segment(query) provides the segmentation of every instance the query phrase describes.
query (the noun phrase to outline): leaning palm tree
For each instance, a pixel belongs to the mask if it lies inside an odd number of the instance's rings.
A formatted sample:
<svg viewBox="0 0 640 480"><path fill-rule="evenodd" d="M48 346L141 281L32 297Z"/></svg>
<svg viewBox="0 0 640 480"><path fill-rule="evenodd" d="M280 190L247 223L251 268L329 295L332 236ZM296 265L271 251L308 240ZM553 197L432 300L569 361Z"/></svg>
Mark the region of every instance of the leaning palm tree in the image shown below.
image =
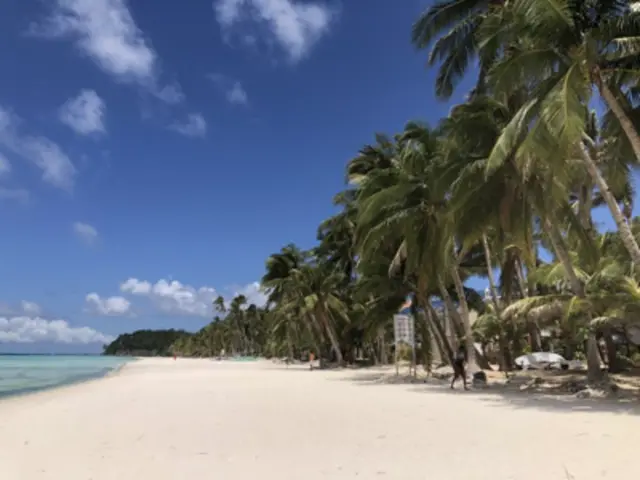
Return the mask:
<svg viewBox="0 0 640 480"><path fill-rule="evenodd" d="M282 304L285 310L298 310L303 318L310 319L319 334L326 334L339 364L345 364L336 327L336 322L350 323L346 306L340 298L337 289L341 282L340 275L336 273L327 265L319 264L305 264L291 272L290 276L286 283L286 301Z"/></svg>
<svg viewBox="0 0 640 480"><path fill-rule="evenodd" d="M595 89L618 121L633 148L636 156L640 161L640 137L612 88L620 94L625 83L637 82L640 77L640 13L631 10L629 0L586 0L579 2L571 0L553 0L551 4L546 0L519 0L504 5L510 14L507 21L502 17L494 23L499 26L489 31L480 33L480 37L495 39L497 29L505 54L491 66L487 82L495 94L525 88L529 91L530 99L513 118L498 140L488 162L488 170L496 168L518 151L521 158L536 156L561 169L568 158L580 158L611 212L626 248L636 264L640 261L640 247L629 229L622 212L593 154L594 141L588 134L588 118L587 109Z"/></svg>
<svg viewBox="0 0 640 480"><path fill-rule="evenodd" d="M431 321L431 325L425 325L425 330L435 329L448 361L453 362L453 352L444 329L437 318L433 318L430 300L431 292L437 288L437 278L446 265L443 261L449 258L447 224L445 216L445 198L446 186L438 183L434 157L437 153L437 138L435 132L425 129L421 134L422 139L419 145L408 142L389 168L372 171L359 186L356 238L358 238L358 251L361 261L370 262L378 258L380 253L393 246L395 255L390 266L390 274L401 272L411 284L419 305L426 315L419 315L426 322Z"/></svg>

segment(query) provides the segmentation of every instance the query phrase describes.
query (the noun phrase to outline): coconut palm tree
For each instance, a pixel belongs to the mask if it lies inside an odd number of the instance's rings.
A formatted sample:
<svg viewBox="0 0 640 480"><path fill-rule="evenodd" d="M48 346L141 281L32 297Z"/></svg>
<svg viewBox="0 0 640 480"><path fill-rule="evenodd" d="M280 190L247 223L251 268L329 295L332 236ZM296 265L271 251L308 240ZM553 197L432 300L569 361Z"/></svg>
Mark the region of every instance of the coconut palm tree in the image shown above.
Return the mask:
<svg viewBox="0 0 640 480"><path fill-rule="evenodd" d="M424 12L413 25L412 34L412 42L419 50L430 49L428 60L429 65L440 64L435 84L436 95L447 100L452 94L455 87L466 73L473 62L480 54L480 75L475 91L483 92L484 74L496 52L490 52L486 44L484 50L480 50L478 42L478 34L485 20L492 11L497 15L507 0L439 0Z"/></svg>
<svg viewBox="0 0 640 480"><path fill-rule="evenodd" d="M595 88L617 120L632 146L636 159L640 159L640 138L631 120L611 88L617 82L617 91L623 91L620 82L638 82L638 67L635 63L640 56L640 14L630 9L630 0L588 0L577 2L570 0L553 0L553 9L546 0L521 0L504 5L510 13L507 21L503 14L495 23L500 25L500 37L505 53L490 67L488 83L493 93L497 94L523 88L529 91L530 99L513 118L496 143L488 163L488 169L496 168L518 150L520 157L536 156L556 165L562 165L570 158L580 158L611 212L625 246L636 264L640 259L640 249L610 188L593 154L594 140L588 135L589 117L587 110ZM535 126L528 128L533 120Z"/></svg>

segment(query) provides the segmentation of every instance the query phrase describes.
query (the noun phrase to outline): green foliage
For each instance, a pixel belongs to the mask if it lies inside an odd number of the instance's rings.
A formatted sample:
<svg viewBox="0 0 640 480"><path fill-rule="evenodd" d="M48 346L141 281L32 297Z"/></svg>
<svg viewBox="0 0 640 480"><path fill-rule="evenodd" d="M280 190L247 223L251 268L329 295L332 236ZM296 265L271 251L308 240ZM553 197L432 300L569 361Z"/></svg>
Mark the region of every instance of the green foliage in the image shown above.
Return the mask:
<svg viewBox="0 0 640 480"><path fill-rule="evenodd" d="M103 355L122 355L145 356L167 356L172 354L171 346L176 342L185 340L191 338L191 334L181 330L141 330L128 334L119 335L115 340L104 348Z"/></svg>
<svg viewBox="0 0 640 480"><path fill-rule="evenodd" d="M462 104L452 107L448 116L432 127L412 120L397 135L375 134L373 143L363 146L345 168L346 187L333 198L337 212L318 226L316 246L307 252L290 243L267 259L261 285L268 298L266 305L247 305L247 298L216 299L212 308L219 316L196 334L176 333L175 338L152 341L154 332L136 333L136 342L123 335L105 352L130 353L137 349L152 353L215 357L221 353L305 358L310 350L323 361L389 360L393 337L392 317L411 296L418 344L417 357L430 369L432 361L450 362L455 346L474 340L482 344L489 358L510 369L514 355L552 346L574 358L587 355L591 376L601 374L597 341L614 349L613 335L621 336L640 319L640 220L632 218L634 191L631 173L640 158L640 13L626 0L439 0L422 14L413 27L412 42L419 49L430 49L429 65L439 65L434 88L439 97L448 98L473 62L478 62L479 74L475 87ZM592 218L592 209L606 205L616 222L617 231L600 234ZM463 285L472 276L489 278L491 301ZM451 330L432 306L438 300L444 304ZM604 100L603 110L589 111L596 99ZM549 335L541 347L536 339L544 329ZM543 251L553 257L543 262ZM473 312L480 315L471 326Z"/></svg>

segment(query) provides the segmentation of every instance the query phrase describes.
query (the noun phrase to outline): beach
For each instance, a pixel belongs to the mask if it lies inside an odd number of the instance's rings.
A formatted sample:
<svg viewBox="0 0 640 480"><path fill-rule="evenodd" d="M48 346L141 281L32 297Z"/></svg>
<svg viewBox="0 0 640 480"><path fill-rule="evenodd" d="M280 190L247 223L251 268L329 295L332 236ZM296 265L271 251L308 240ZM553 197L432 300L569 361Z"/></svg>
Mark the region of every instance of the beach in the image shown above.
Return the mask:
<svg viewBox="0 0 640 480"><path fill-rule="evenodd" d="M452 391L441 385L393 385L377 383L378 370L309 371L307 366L285 366L266 361L242 362L177 359L145 359L130 363L115 374L102 379L0 401L0 478L14 480L51 480L228 479L240 480L267 479L291 480L340 479L489 479L548 480L621 478L632 471L638 448L632 440L640 427L640 416L632 407L586 401L536 398L525 395L506 396L492 393Z"/></svg>

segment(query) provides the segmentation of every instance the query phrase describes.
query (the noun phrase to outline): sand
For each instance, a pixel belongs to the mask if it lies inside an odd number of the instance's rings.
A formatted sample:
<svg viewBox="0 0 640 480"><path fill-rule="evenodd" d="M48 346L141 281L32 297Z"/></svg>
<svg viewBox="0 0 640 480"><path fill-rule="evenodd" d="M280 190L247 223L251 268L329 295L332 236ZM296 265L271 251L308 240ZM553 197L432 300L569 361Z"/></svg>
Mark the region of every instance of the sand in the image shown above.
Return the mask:
<svg viewBox="0 0 640 480"><path fill-rule="evenodd" d="M522 395L509 397L488 393L450 391L444 386L378 384L372 381L375 371L310 371L304 367L285 367L267 362L245 363L186 360L149 359L134 362L112 377L51 391L0 401L0 479L15 480L169 480L221 479L226 480L294 480L337 479L548 480L622 478L634 473L640 417L632 408L586 400L537 399Z"/></svg>

